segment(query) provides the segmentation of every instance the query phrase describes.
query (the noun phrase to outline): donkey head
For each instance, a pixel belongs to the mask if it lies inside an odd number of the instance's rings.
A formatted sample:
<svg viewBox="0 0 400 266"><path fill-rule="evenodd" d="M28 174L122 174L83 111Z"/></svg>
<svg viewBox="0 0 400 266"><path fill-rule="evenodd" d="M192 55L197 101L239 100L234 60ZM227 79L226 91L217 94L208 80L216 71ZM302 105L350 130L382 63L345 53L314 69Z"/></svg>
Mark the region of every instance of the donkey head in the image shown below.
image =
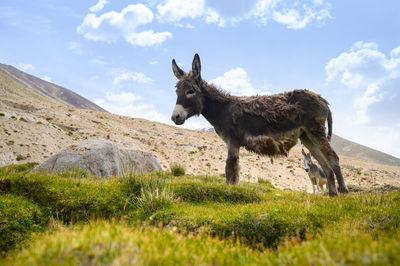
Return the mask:
<svg viewBox="0 0 400 266"><path fill-rule="evenodd" d="M312 162L310 153L305 153L303 149L302 148L302 153L304 156L304 167L306 172L308 172L310 170L310 166Z"/></svg>
<svg viewBox="0 0 400 266"><path fill-rule="evenodd" d="M172 67L174 75L179 79L176 86L177 101L171 117L172 121L178 125L182 125L185 121L187 119L194 115L200 115L203 109L203 103L204 101L202 93L201 85L202 81L200 73L201 69L200 59L198 55L199 54L195 54L192 65L192 69L189 73L185 73L183 70L178 67L174 59L172 61Z"/></svg>

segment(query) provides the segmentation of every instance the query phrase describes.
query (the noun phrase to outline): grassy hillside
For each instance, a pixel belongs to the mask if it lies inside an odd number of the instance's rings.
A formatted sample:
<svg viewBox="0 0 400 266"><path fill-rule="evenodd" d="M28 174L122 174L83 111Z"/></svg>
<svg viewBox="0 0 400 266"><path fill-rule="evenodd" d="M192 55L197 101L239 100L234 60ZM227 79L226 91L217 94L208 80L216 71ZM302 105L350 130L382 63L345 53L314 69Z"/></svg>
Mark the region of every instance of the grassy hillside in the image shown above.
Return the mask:
<svg viewBox="0 0 400 266"><path fill-rule="evenodd" d="M127 174L121 177L104 180L77 169L58 174L28 173L35 164L25 164L0 168L0 251L2 255L0 264L15 265L136 264L140 265L169 264L198 265L221 264L225 265L312 264L325 265L348 264L384 264L395 265L400 262L400 193L396 188L378 187L371 191L353 192L348 195L332 198L322 195L312 195L305 193L276 190L269 182L251 183L242 182L239 186L226 186L222 178L215 176L195 176L187 175L175 176L168 172L157 172L146 174Z"/></svg>

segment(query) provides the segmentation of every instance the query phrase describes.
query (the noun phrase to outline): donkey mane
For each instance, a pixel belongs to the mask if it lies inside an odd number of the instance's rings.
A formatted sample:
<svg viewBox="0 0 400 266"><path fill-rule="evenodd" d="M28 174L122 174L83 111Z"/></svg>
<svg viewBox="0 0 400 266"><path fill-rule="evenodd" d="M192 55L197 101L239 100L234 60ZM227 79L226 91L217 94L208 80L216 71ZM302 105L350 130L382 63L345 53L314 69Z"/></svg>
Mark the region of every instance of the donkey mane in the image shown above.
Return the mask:
<svg viewBox="0 0 400 266"><path fill-rule="evenodd" d="M307 94L312 101L310 104L323 105L329 106L329 103L321 96L308 90L297 90L271 95L239 96L233 96L211 84L208 83L202 79L201 83L201 87L207 96L217 102L223 103L232 102L234 103L233 114L232 114L234 123L237 124L239 116L240 117L245 113L256 116L261 116L268 122L271 127L277 126L279 120L286 118L293 120L298 119L302 114L302 110L298 103L298 98L302 98L299 94Z"/></svg>

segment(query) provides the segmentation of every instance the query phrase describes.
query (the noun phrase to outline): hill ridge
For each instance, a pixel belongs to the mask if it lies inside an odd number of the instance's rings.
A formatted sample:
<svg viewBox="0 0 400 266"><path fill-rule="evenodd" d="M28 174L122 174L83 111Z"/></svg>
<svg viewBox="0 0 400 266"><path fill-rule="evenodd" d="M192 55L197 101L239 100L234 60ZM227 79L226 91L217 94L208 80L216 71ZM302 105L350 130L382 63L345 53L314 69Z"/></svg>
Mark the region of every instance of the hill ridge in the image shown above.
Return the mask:
<svg viewBox="0 0 400 266"><path fill-rule="evenodd" d="M58 85L51 82L46 81L35 76L22 71L15 67L10 65L0 63L0 71L5 75L26 88L39 95L46 98L49 98L58 103L79 108L107 112L104 109L73 91ZM26 90L25 93L22 88L19 88L19 92L23 95L26 94Z"/></svg>

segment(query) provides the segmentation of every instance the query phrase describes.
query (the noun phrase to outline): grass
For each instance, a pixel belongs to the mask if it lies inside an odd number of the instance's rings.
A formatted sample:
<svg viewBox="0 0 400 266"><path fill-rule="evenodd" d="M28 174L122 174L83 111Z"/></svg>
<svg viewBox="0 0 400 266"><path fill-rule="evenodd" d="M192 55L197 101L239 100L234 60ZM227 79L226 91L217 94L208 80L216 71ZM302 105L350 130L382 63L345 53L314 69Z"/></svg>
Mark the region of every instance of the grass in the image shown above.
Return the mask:
<svg viewBox="0 0 400 266"><path fill-rule="evenodd" d="M169 188L166 184L166 176L161 172L156 172L149 174L136 174L131 172L126 174L121 178L121 182L124 186L125 192L128 198L126 202L131 205L135 206L142 218L143 217L147 217L156 211L167 207L171 205L174 200L174 196Z"/></svg>
<svg viewBox="0 0 400 266"><path fill-rule="evenodd" d="M34 231L40 229L46 223L47 219L41 212L39 206L19 196L7 194L1 194L0 197L0 255L4 255L6 251L14 247L16 244L21 242Z"/></svg>
<svg viewBox="0 0 400 266"><path fill-rule="evenodd" d="M176 164L172 164L170 168L171 170L172 175L177 176L181 176L185 174L185 170L184 166L183 166L179 164L175 163Z"/></svg>
<svg viewBox="0 0 400 266"><path fill-rule="evenodd" d="M223 178L215 176L196 176L184 175L177 177L168 172L156 172L143 174L127 173L120 178L102 179L76 170L58 174L28 173L36 164L25 164L0 167L0 249L6 258L0 259L0 265L53 264L136 264L140 265L159 264L176 264L180 265L195 264L243 264L250 265L314 264L323 265L352 264L395 265L400 262L400 192L395 187L356 192L334 198L298 192L276 190L267 180L252 184L244 182L237 186L226 185ZM59 225L56 229L50 226L52 220Z"/></svg>

